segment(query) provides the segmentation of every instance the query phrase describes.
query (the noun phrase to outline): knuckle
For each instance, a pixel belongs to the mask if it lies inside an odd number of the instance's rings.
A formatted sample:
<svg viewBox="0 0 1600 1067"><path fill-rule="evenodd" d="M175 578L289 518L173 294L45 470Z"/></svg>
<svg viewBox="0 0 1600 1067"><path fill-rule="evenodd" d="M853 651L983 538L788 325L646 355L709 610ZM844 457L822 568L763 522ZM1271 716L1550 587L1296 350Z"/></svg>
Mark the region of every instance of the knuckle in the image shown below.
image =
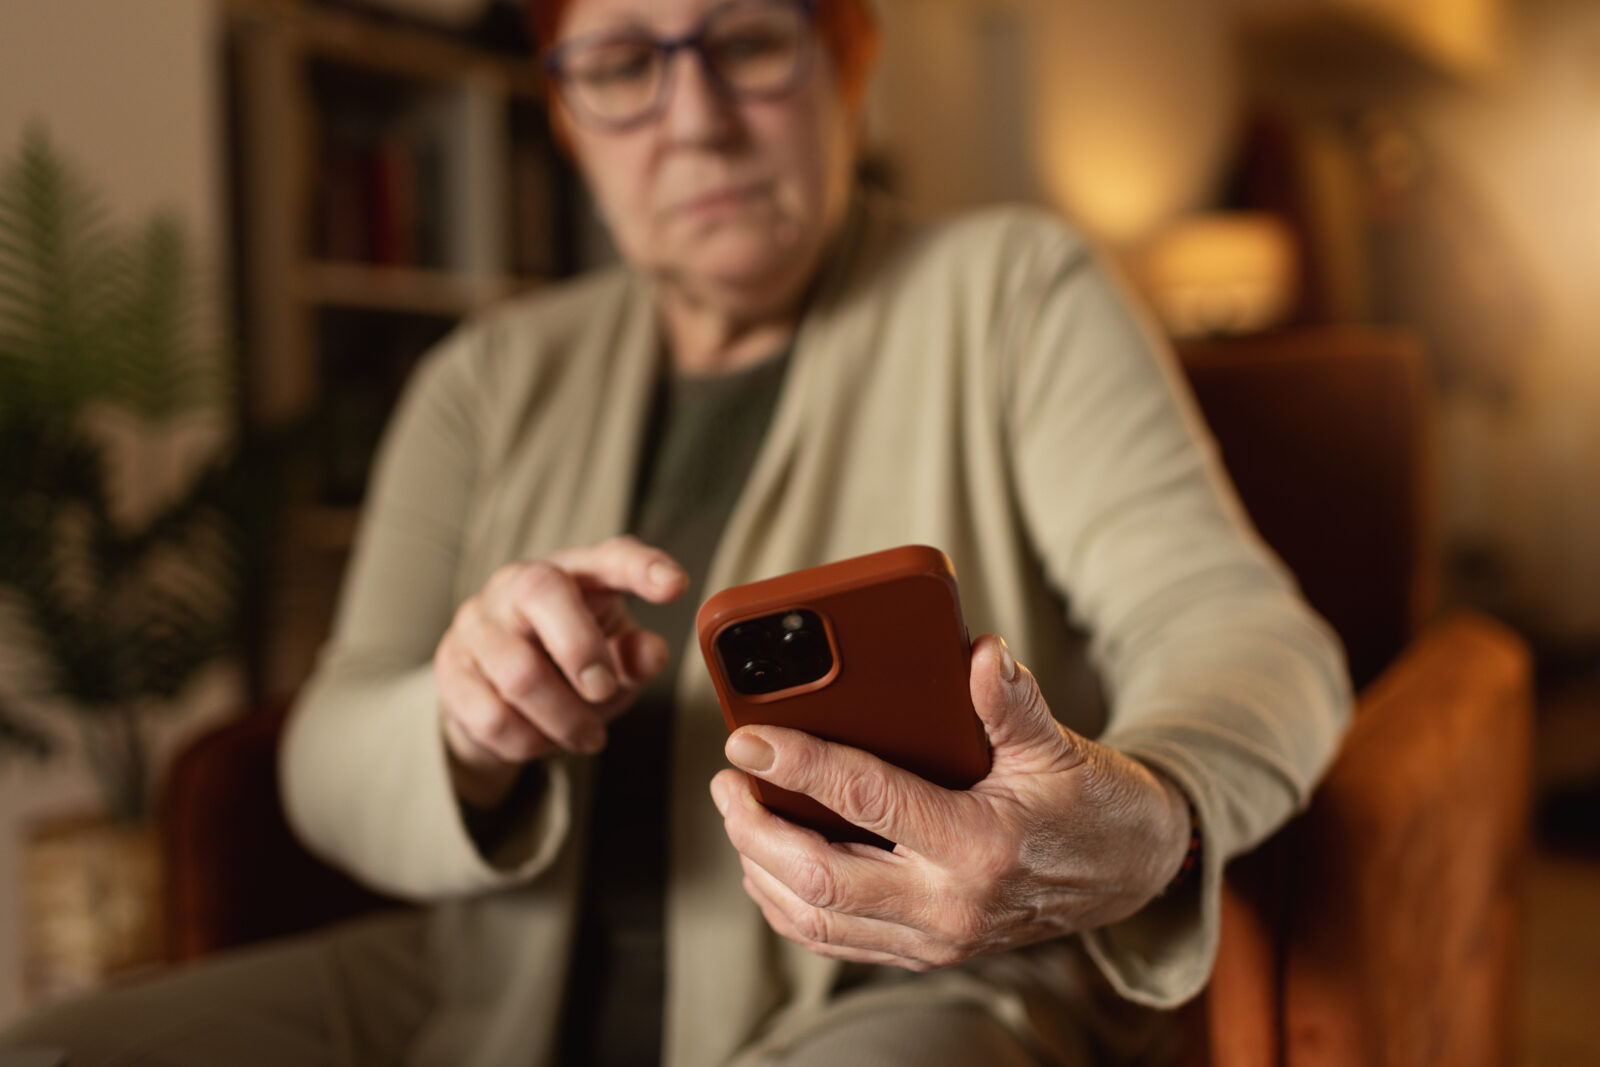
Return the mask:
<svg viewBox="0 0 1600 1067"><path fill-rule="evenodd" d="M839 891L838 882L832 871L820 864L806 863L796 872L792 888L796 896L811 907L819 909L831 909L839 905Z"/></svg>
<svg viewBox="0 0 1600 1067"><path fill-rule="evenodd" d="M499 743L499 755L508 762L524 762L539 754L541 737L524 724L518 723L515 729L502 737Z"/></svg>
<svg viewBox="0 0 1600 1067"><path fill-rule="evenodd" d="M453 707L454 718L468 737L481 746L492 747L500 733L503 710L478 701L469 701Z"/></svg>
<svg viewBox="0 0 1600 1067"><path fill-rule="evenodd" d="M502 708L496 709L485 709L479 713L476 725L476 735L482 743L498 750L514 732L514 726L511 715Z"/></svg>
<svg viewBox="0 0 1600 1067"><path fill-rule="evenodd" d="M981 943L987 931L987 921L981 909L968 906L954 908L947 916L942 933L943 948L956 956L951 962L959 962L971 955L974 948Z"/></svg>
<svg viewBox="0 0 1600 1067"><path fill-rule="evenodd" d="M800 939L812 943L824 945L831 944L833 924L828 913L819 909L805 907L799 915L791 916L790 920L795 932Z"/></svg>
<svg viewBox="0 0 1600 1067"><path fill-rule="evenodd" d="M606 661L607 653L602 641L576 626L564 626L545 634L540 634L540 642L555 661L567 666L569 670L579 666Z"/></svg>
<svg viewBox="0 0 1600 1067"><path fill-rule="evenodd" d="M505 762L524 762L539 753L544 736L527 722L514 715L508 715L501 718L497 726L497 732L488 747Z"/></svg>
<svg viewBox="0 0 1600 1067"><path fill-rule="evenodd" d="M725 822L727 835L731 844L740 854L748 872L757 866L748 857L751 852L760 848L763 843L763 837L746 810L746 804L736 799L729 804L729 814Z"/></svg>
<svg viewBox="0 0 1600 1067"><path fill-rule="evenodd" d="M452 629L459 630L471 627L479 618L481 614L480 598L474 596L462 602L457 608L452 617Z"/></svg>
<svg viewBox="0 0 1600 1067"><path fill-rule="evenodd" d="M847 816L853 821L867 829L875 829L888 826L893 820L898 806L888 783L882 776L870 773L860 774L846 773L839 784L839 794Z"/></svg>
<svg viewBox="0 0 1600 1067"><path fill-rule="evenodd" d="M493 672L495 684L502 694L513 700L525 699L539 689L546 679L542 659L526 649L522 649L517 652L505 655L494 665Z"/></svg>
<svg viewBox="0 0 1600 1067"><path fill-rule="evenodd" d="M973 871L979 884L986 885L997 885L1012 874L1017 865L1018 845L1006 835L982 835L974 844L969 869Z"/></svg>
<svg viewBox="0 0 1600 1067"><path fill-rule="evenodd" d="M550 595L566 583L568 579L564 571L550 563L540 561L522 565L512 582L512 592L520 600L538 600Z"/></svg>
<svg viewBox="0 0 1600 1067"><path fill-rule="evenodd" d="M517 560L500 566L493 572L484 587L484 593L500 596L510 593L516 589L517 585L530 565L526 560Z"/></svg>
<svg viewBox="0 0 1600 1067"><path fill-rule="evenodd" d="M497 733L493 736L478 739L479 746L499 760L505 762L516 762L516 757L513 752L514 742L509 738Z"/></svg>

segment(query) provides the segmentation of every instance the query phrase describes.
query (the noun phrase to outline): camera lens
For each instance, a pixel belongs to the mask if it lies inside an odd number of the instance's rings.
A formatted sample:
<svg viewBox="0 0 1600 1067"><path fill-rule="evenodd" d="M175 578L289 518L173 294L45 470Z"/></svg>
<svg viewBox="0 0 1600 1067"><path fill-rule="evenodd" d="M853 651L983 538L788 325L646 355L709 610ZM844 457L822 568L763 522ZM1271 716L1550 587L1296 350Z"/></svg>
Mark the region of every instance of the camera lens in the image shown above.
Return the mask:
<svg viewBox="0 0 1600 1067"><path fill-rule="evenodd" d="M720 639L719 644L735 659L752 659L757 657L763 652L767 637L766 629L758 622L746 622L730 628Z"/></svg>
<svg viewBox="0 0 1600 1067"><path fill-rule="evenodd" d="M827 641L823 635L811 629L796 629L785 633L781 640L783 651L788 661L810 665L829 658Z"/></svg>
<svg viewBox="0 0 1600 1067"><path fill-rule="evenodd" d="M773 660L762 658L755 658L745 662L738 672L736 686L742 692L753 694L762 694L772 692L784 687L784 672L782 666Z"/></svg>

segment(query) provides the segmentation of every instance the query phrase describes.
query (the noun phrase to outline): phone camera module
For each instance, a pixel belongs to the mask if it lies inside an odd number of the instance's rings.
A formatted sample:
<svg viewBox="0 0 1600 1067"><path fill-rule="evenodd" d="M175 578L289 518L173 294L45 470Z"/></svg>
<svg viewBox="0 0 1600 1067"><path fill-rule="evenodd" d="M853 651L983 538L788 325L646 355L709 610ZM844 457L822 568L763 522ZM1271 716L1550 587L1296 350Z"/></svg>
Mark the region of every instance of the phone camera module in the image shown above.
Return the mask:
<svg viewBox="0 0 1600 1067"><path fill-rule="evenodd" d="M727 676L735 690L746 695L762 695L805 685L827 676L834 666L834 657L826 629L820 616L808 609L793 609L743 621L725 630L716 638L715 646Z"/></svg>
<svg viewBox="0 0 1600 1067"><path fill-rule="evenodd" d="M736 658L750 659L760 656L763 652L767 643L768 636L764 629L754 622L736 625L727 630L719 640L719 647Z"/></svg>
<svg viewBox="0 0 1600 1067"><path fill-rule="evenodd" d="M785 687L783 667L772 660L758 658L747 661L739 670L736 677L736 686L740 691L751 694L762 694L776 691Z"/></svg>
<svg viewBox="0 0 1600 1067"><path fill-rule="evenodd" d="M831 654L825 634L813 629L794 629L783 634L781 644L786 658L791 662L809 664L826 664L831 667Z"/></svg>

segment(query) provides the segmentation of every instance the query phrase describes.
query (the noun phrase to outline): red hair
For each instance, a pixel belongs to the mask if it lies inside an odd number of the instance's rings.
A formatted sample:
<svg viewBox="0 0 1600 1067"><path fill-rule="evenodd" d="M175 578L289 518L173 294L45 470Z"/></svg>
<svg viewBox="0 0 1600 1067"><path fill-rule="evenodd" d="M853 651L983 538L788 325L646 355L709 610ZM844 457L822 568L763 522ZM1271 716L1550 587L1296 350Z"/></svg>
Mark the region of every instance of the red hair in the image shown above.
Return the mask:
<svg viewBox="0 0 1600 1067"><path fill-rule="evenodd" d="M879 27L867 0L816 0L816 21L821 35L833 58L841 90L847 102L854 104L859 102L876 59L880 43ZM527 0L528 16L536 48L542 51L555 43L556 31L571 0Z"/></svg>

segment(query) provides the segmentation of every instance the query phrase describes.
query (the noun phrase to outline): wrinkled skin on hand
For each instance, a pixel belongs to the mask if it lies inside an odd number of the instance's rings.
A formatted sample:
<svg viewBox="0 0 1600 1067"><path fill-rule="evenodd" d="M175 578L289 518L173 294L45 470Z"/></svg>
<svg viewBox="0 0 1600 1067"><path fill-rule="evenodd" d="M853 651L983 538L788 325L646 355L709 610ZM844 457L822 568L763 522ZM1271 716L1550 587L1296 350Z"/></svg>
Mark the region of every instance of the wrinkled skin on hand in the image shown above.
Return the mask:
<svg viewBox="0 0 1600 1067"><path fill-rule="evenodd" d="M710 789L744 869L744 887L777 933L823 956L923 971L1109 924L1141 910L1177 873L1190 839L1187 801L1175 784L1132 758L1075 734L1054 720L1031 673L1016 663L1000 638L989 635L973 644L971 698L992 742L993 765L988 776L967 791L947 791L862 751L776 726L746 726L730 736L726 751L732 762L773 785L808 794L854 823L897 843L892 852L855 843L833 843L766 810L745 775L728 769L715 776Z"/></svg>

